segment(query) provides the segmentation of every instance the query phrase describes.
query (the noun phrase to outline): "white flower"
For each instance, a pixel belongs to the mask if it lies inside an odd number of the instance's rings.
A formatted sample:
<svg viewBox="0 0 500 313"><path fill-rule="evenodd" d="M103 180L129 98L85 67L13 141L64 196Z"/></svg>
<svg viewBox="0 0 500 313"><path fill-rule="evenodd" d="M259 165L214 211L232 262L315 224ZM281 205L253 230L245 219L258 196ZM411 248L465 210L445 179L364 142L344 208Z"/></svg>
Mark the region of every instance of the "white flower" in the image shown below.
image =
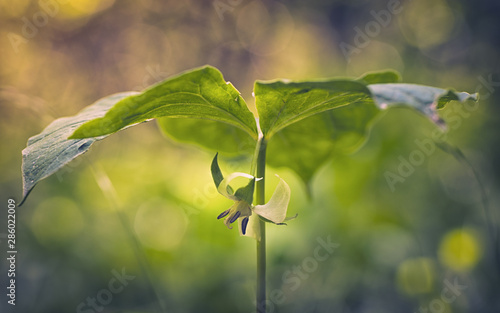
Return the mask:
<svg viewBox="0 0 500 313"><path fill-rule="evenodd" d="M211 165L212 174L215 184L219 193L235 202L231 207L220 214L217 218L220 219L225 217L224 224L230 229L232 229L231 224L238 220L241 234L246 236L249 220L253 213L257 214L267 222L271 222L282 226L284 221L297 217L286 218L286 214L290 197L290 189L287 183L282 179L278 177L280 181L270 200L265 205L252 205L254 192L255 182L261 179L248 174L236 172L231 174L224 178L221 172L218 164L216 155ZM242 177L249 180L249 184L234 191L229 184L234 178Z"/></svg>

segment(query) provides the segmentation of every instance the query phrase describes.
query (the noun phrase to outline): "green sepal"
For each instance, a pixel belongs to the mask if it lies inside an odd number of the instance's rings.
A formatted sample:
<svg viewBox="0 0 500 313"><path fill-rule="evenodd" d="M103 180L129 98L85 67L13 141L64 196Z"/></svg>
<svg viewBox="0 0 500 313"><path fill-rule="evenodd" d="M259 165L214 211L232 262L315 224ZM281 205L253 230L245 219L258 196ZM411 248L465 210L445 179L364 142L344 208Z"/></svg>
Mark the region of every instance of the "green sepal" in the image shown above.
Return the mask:
<svg viewBox="0 0 500 313"><path fill-rule="evenodd" d="M217 189L224 178L219 166L218 161L218 154L217 152L211 164L211 172L214 182Z"/></svg>
<svg viewBox="0 0 500 313"><path fill-rule="evenodd" d="M253 201L254 190L255 184L256 179L254 178L250 180L250 181L247 185L236 190L234 194L236 197L247 202L250 205Z"/></svg>

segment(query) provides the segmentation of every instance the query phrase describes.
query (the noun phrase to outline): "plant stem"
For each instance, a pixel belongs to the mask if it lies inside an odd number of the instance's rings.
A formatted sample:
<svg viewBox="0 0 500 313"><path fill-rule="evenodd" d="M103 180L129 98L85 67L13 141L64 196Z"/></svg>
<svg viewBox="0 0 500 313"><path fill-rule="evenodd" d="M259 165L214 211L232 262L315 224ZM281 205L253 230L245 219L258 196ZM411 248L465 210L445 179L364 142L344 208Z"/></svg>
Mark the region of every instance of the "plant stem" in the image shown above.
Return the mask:
<svg viewBox="0 0 500 313"><path fill-rule="evenodd" d="M260 240L257 240L257 291L256 296L257 312L262 313L266 313L266 240L265 223L263 220L259 219ZM265 204L265 181L266 159L266 148L267 144L263 136L259 138L257 146L258 152L257 151L256 177L263 179L256 181L256 204L259 205Z"/></svg>
<svg viewBox="0 0 500 313"><path fill-rule="evenodd" d="M143 249L130 224L119 203L119 199L113 186L109 178L101 167L95 167L89 164L97 184L107 199L112 209L118 216L123 228L131 243L135 255L142 271L149 285L150 292L157 301L154 305L157 312L168 312L162 300L158 286L151 271L150 267Z"/></svg>

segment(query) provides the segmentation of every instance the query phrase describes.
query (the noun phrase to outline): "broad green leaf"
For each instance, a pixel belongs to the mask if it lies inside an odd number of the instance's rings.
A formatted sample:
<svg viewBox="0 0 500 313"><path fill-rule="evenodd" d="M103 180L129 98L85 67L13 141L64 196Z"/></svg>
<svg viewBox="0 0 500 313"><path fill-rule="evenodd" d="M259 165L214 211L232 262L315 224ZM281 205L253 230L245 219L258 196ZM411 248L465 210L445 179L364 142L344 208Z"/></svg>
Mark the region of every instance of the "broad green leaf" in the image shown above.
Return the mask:
<svg viewBox="0 0 500 313"><path fill-rule="evenodd" d="M78 156L86 152L95 141L105 138L107 136L102 136L94 138L78 139L67 139L77 128L86 122L102 116L114 105L121 100L135 94L135 92L124 92L103 98L81 111L76 116L62 118L55 120L49 125L39 134L28 139L27 147L22 152L23 160L22 164L23 180L23 198L22 202L24 202L28 194L39 181L51 175Z"/></svg>
<svg viewBox="0 0 500 313"><path fill-rule="evenodd" d="M164 135L177 141L197 145L218 152L229 154L247 155L252 153L255 149L256 141L244 131L231 125L211 120L171 118L159 118L157 122L160 129Z"/></svg>
<svg viewBox="0 0 500 313"><path fill-rule="evenodd" d="M312 116L285 128L272 137L268 145L268 152L267 161L269 165L276 167L288 167L298 174L307 185L317 170L336 153L351 153L361 146L365 141L370 123L379 112L371 100L367 100L347 106L341 107Z"/></svg>
<svg viewBox="0 0 500 313"><path fill-rule="evenodd" d="M285 166L293 169L307 185L317 169L327 161L335 153L346 153L353 152L365 142L370 126L381 110L396 106L405 106L415 109L428 117L440 127L442 123L436 111L452 100L464 101L468 99L476 100L476 96L465 93L459 93L439 88L408 84L392 83L399 80L399 76L396 72L387 71L376 73L369 73L356 80L358 84L377 82L377 84L366 85L370 97L366 97L357 84L347 84L347 80L317 83L313 82L257 82L255 94L261 127L270 141L268 145L268 164L277 167ZM353 90L349 91L347 86L351 86ZM319 94L324 96L323 102ZM337 92L331 90L343 90Z"/></svg>
<svg viewBox="0 0 500 313"><path fill-rule="evenodd" d="M318 113L338 107L369 99L370 92L364 83L353 80L329 80L331 81L311 82L296 82L274 81L269 82L257 81L255 84L254 91L261 129L265 137L269 139L276 133L282 129L292 124Z"/></svg>
<svg viewBox="0 0 500 313"><path fill-rule="evenodd" d="M165 117L180 118L194 118L211 120L228 124L247 132L252 138L256 139L258 135L257 128L253 114L249 111L242 97L232 84L224 80L222 74L216 69L209 65L185 72L159 83L139 94L119 102L102 117L88 122L78 128L70 138L80 138L95 137L113 133L129 125L155 118Z"/></svg>
<svg viewBox="0 0 500 313"><path fill-rule="evenodd" d="M40 134L29 139L27 148L23 152L23 201L38 181L52 174L76 157L87 151L93 142L121 129L149 119L158 118L161 129L175 139L200 144L211 149L230 152L249 152L255 144L258 133L254 117L237 91L230 83L224 81L221 73L213 67L205 66L168 79L140 93L122 93L103 98L75 116L56 120ZM414 108L427 116L438 125L442 123L436 112L451 100L464 101L468 99L477 100L476 96L432 87L407 84L394 84L400 77L392 71L367 74L356 80L335 80L315 82L255 82L255 94L261 129L269 143L268 162L274 166L286 166L294 170L307 183L317 169L336 152L353 150L366 140L369 125L380 110L400 105ZM226 185L221 192L234 197L233 191L227 188L229 181L236 178L231 176L219 181L219 187ZM174 118L193 118L180 121Z"/></svg>
<svg viewBox="0 0 500 313"><path fill-rule="evenodd" d="M366 86L365 81L396 81L400 76L393 72L385 71L378 73L370 73L357 80L334 80L319 82L285 82L275 81L268 83L258 81L255 85L255 94L260 123L263 133L269 139L268 150L268 164L277 167L285 166L290 168L298 174L307 185L318 168L328 160L334 152L351 152L365 141L368 123L376 116L379 110L374 105L370 92Z"/></svg>

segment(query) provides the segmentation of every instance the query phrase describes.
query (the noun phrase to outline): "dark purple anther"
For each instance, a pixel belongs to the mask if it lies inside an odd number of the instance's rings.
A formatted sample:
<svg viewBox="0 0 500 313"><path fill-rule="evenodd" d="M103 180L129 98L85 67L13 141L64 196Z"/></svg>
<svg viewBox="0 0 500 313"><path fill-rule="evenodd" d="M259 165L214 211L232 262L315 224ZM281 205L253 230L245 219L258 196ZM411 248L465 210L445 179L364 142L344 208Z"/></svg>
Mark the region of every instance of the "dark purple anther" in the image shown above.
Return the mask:
<svg viewBox="0 0 500 313"><path fill-rule="evenodd" d="M225 211L220 214L217 218L218 219L220 219L226 216L230 211L229 209Z"/></svg>
<svg viewBox="0 0 500 313"><path fill-rule="evenodd" d="M238 211L231 217L230 222L230 223L234 223L238 218L241 214L241 213L242 212Z"/></svg>
<svg viewBox="0 0 500 313"><path fill-rule="evenodd" d="M249 219L250 218L246 217L242 220L242 234L244 235L246 234L246 230Z"/></svg>

